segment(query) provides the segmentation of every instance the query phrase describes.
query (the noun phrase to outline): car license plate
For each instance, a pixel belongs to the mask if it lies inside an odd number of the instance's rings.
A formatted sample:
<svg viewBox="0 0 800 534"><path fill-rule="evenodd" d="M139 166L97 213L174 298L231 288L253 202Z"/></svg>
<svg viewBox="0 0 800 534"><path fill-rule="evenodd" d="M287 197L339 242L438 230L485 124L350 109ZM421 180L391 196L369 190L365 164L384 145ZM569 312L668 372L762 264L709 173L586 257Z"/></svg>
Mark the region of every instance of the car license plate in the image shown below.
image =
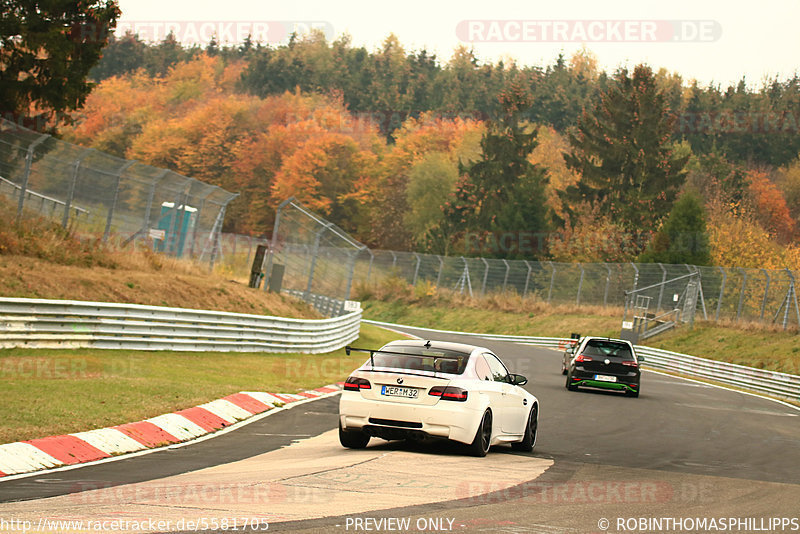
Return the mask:
<svg viewBox="0 0 800 534"><path fill-rule="evenodd" d="M613 376L603 375L595 375L594 379L598 381L607 382L615 382L617 381L617 377Z"/></svg>
<svg viewBox="0 0 800 534"><path fill-rule="evenodd" d="M413 399L418 397L418 390L414 388L401 387L391 386L387 386L383 385L381 390L381 394L385 396L390 396L410 398Z"/></svg>

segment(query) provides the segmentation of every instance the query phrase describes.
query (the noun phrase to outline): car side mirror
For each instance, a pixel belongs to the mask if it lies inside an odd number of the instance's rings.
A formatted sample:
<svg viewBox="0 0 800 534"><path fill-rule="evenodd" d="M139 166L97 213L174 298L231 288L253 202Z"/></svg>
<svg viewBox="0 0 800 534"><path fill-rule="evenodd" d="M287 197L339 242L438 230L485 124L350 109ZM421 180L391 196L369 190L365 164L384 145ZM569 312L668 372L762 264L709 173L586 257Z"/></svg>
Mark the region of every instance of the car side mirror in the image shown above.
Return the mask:
<svg viewBox="0 0 800 534"><path fill-rule="evenodd" d="M646 358L643 356L637 356L637 360L640 362L642 362L646 361Z"/></svg>
<svg viewBox="0 0 800 534"><path fill-rule="evenodd" d="M509 375L510 379L510 382L514 385L522 386L523 385L527 384L528 380L525 376L517 374L511 374Z"/></svg>
<svg viewBox="0 0 800 534"><path fill-rule="evenodd" d="M574 352L575 347L573 346L571 346L566 348L566 352L569 354L573 354Z"/></svg>

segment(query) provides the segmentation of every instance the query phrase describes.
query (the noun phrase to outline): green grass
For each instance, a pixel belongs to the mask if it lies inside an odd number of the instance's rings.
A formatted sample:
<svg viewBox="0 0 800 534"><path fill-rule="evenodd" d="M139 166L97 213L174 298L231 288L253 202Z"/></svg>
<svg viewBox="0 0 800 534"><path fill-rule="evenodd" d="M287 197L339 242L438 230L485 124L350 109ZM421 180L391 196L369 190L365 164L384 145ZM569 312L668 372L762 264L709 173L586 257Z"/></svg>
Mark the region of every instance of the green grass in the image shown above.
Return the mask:
<svg viewBox="0 0 800 534"><path fill-rule="evenodd" d="M691 329L684 327L653 338L647 345L654 347L747 366L793 374L800 374L800 337L797 333L778 331L750 330L719 326L712 323L702 323Z"/></svg>
<svg viewBox="0 0 800 534"><path fill-rule="evenodd" d="M166 352L160 351L7 349L0 351L0 383L3 399L0 409L0 443L4 443L86 430L131 422L190 407L241 391L265 391L291 393L342 381L365 360L363 354L345 355L344 350L320 355L291 354ZM364 324L357 345L369 347L378 347L399 335Z"/></svg>
<svg viewBox="0 0 800 534"><path fill-rule="evenodd" d="M578 312L550 314L530 312L528 313L470 308L459 308L455 311L448 307L415 305L402 302L362 301L365 318L381 321L438 329L469 332L556 337L569 337L572 332L584 333L589 332L598 335L617 337L620 333L621 319L617 317L600 316Z"/></svg>
<svg viewBox="0 0 800 534"><path fill-rule="evenodd" d="M527 313L469 308L457 308L411 304L401 301L390 302L367 301L362 303L365 318L407 325L468 332L556 337L569 337L572 332L613 337L619 337L622 317L583 314L576 311ZM712 323L699 323L691 330L687 325L658 336L642 344L676 352L743 365L793 374L800 374L800 338L796 332L770 331L761 329L719 325Z"/></svg>

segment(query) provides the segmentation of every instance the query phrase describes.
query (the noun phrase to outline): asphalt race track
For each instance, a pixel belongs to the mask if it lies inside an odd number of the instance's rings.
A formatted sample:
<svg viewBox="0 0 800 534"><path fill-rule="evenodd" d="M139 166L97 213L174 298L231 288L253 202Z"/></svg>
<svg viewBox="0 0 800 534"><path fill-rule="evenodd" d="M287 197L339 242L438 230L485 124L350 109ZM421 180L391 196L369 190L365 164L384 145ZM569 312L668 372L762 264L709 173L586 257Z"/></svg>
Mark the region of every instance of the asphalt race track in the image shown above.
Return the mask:
<svg viewBox="0 0 800 534"><path fill-rule="evenodd" d="M754 532L787 532L800 530L800 410L761 398L651 372L643 372L641 397L635 398L595 391L567 392L560 370L560 354L547 349L440 334L435 338L482 344L495 350L514 372L528 376L528 388L541 402L539 435L535 451L530 456L499 447L485 459L466 458L450 445L417 446L373 440L367 451L345 451L335 439L337 397L302 404L275 414L220 437L192 445L109 463L0 482L0 518L73 517L102 509L123 518L136 503L136 492L117 492L118 500L80 508L81 497L97 487L140 487L168 481L256 484L261 477L282 483L283 499L236 508L217 501L204 507L211 513L260 511L271 520L269 531L315 532L418 531L495 532ZM309 490L315 499L294 503L286 495ZM164 505L164 517L179 515L180 508ZM722 522L735 518L738 527L721 529ZM264 530L239 526L237 532ZM784 526L763 522L780 518ZM150 504L149 513L158 513L157 504ZM408 330L424 338L424 330Z"/></svg>

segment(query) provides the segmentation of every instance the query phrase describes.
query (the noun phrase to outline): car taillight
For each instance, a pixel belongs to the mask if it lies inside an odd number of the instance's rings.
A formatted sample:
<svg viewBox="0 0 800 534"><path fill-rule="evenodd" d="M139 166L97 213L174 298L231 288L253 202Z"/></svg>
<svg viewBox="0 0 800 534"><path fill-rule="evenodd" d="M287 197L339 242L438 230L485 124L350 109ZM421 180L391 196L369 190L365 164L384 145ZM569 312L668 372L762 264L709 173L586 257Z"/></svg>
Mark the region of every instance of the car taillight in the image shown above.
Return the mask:
<svg viewBox="0 0 800 534"><path fill-rule="evenodd" d="M350 376L346 381L344 385L344 390L351 391L357 391L365 389L371 389L371 384L367 379L355 377Z"/></svg>
<svg viewBox="0 0 800 534"><path fill-rule="evenodd" d="M638 363L635 361L622 361L621 363L624 365L634 367L638 367Z"/></svg>
<svg viewBox="0 0 800 534"><path fill-rule="evenodd" d="M429 395L440 397L443 400L448 400L452 401L465 402L468 397L468 391L461 388L452 386L435 386L429 390Z"/></svg>
<svg viewBox="0 0 800 534"><path fill-rule="evenodd" d="M575 359L576 362L589 362L594 360L590 357L583 354L579 354Z"/></svg>

